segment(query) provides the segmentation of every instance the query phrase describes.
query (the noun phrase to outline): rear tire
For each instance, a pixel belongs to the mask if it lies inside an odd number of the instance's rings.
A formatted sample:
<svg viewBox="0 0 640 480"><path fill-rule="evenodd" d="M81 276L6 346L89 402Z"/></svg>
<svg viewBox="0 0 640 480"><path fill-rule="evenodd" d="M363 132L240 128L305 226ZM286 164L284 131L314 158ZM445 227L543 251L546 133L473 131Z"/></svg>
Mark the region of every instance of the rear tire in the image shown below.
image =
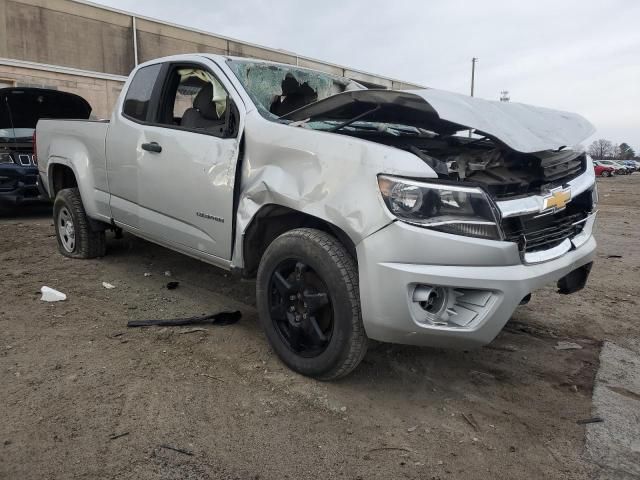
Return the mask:
<svg viewBox="0 0 640 480"><path fill-rule="evenodd" d="M611 175L610 172L605 170L601 174L602 177L609 177Z"/></svg>
<svg viewBox="0 0 640 480"><path fill-rule="evenodd" d="M59 191L56 196L53 209L53 215L59 251L64 255L71 258L79 258L86 259L104 256L106 252L105 231L93 231L85 211L78 188L67 188Z"/></svg>
<svg viewBox="0 0 640 480"><path fill-rule="evenodd" d="M367 347L367 340L361 316L357 264L339 241L325 232L308 228L300 228L285 233L274 240L263 255L257 274L257 302L260 321L270 343L282 361L294 371L321 380L332 380L345 376L357 367L365 355Z"/></svg>

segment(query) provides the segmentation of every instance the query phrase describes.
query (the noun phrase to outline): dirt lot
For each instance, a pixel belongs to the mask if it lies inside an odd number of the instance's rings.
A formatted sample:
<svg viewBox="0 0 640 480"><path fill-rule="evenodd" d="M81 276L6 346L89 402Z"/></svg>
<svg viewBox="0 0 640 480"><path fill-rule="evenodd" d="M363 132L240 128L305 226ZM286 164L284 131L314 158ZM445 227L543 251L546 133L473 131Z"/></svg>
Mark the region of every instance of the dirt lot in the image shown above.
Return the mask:
<svg viewBox="0 0 640 480"><path fill-rule="evenodd" d="M0 301L0 479L82 478L147 479L419 478L436 479L590 478L599 475L598 467L583 459L584 428L575 422L591 416L591 396L601 341L607 339L622 345L639 338L638 299L640 292L640 173L632 176L600 180L599 252L588 288L573 296L558 296L552 286L537 293L530 304L519 309L503 333L489 346L478 351L460 352L382 344L373 345L358 371L336 383L320 383L291 373L273 355L258 326L254 304L254 283L232 280L223 272L128 235L120 241L109 237L107 257L94 261L73 261L58 255L48 210L31 210L22 216L0 219L1 254ZM126 320L190 316L224 309L240 309L244 315L239 324L190 333L187 328L126 330ZM55 304L40 302L38 291L44 284L65 292L69 300ZM560 339L579 343L583 349L560 351L553 348ZM179 280L181 287L170 292L164 287L168 280ZM102 287L104 280L117 286L110 291Z"/></svg>

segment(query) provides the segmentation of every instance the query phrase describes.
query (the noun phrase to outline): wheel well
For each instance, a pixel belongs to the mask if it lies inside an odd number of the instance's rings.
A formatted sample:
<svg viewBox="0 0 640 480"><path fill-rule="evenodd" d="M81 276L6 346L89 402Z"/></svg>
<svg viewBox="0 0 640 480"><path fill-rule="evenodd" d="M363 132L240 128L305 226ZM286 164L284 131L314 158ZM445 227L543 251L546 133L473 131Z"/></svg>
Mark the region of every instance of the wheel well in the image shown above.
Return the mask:
<svg viewBox="0 0 640 480"><path fill-rule="evenodd" d="M271 242L284 233L297 228L315 228L330 234L338 239L357 263L357 258L355 245L348 235L340 228L326 221L314 216L285 207L277 205L266 205L259 210L252 220L244 235L243 242L243 255L244 261L243 276L252 278L256 275L261 258Z"/></svg>
<svg viewBox="0 0 640 480"><path fill-rule="evenodd" d="M51 196L54 197L61 190L67 188L73 188L78 186L77 180L73 171L70 167L64 165L56 164L52 166L51 179Z"/></svg>

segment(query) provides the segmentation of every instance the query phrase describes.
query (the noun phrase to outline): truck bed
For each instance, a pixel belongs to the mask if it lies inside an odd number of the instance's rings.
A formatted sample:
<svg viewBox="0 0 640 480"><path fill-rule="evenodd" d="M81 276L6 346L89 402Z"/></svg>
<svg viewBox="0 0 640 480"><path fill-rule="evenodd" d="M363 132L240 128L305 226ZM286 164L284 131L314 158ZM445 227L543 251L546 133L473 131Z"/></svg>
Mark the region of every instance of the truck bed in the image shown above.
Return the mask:
<svg viewBox="0 0 640 480"><path fill-rule="evenodd" d="M57 164L56 168L68 168L72 169L77 180L87 213L90 217L110 219L105 150L107 133L109 128L109 120L68 120L39 120L36 129L38 168L43 187L50 194L52 190L50 184L53 180L55 169L48 169L50 160L55 158Z"/></svg>

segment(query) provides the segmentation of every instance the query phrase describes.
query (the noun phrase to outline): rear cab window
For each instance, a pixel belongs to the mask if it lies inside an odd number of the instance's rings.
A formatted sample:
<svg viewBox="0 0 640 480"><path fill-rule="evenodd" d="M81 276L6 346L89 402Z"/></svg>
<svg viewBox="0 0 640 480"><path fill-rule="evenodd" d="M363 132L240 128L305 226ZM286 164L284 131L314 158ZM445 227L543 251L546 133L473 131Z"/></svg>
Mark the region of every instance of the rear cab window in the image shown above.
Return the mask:
<svg viewBox="0 0 640 480"><path fill-rule="evenodd" d="M123 108L123 115L137 122L147 122L149 113L152 95L156 81L162 68L162 64L154 64L139 69L132 80L125 97Z"/></svg>

